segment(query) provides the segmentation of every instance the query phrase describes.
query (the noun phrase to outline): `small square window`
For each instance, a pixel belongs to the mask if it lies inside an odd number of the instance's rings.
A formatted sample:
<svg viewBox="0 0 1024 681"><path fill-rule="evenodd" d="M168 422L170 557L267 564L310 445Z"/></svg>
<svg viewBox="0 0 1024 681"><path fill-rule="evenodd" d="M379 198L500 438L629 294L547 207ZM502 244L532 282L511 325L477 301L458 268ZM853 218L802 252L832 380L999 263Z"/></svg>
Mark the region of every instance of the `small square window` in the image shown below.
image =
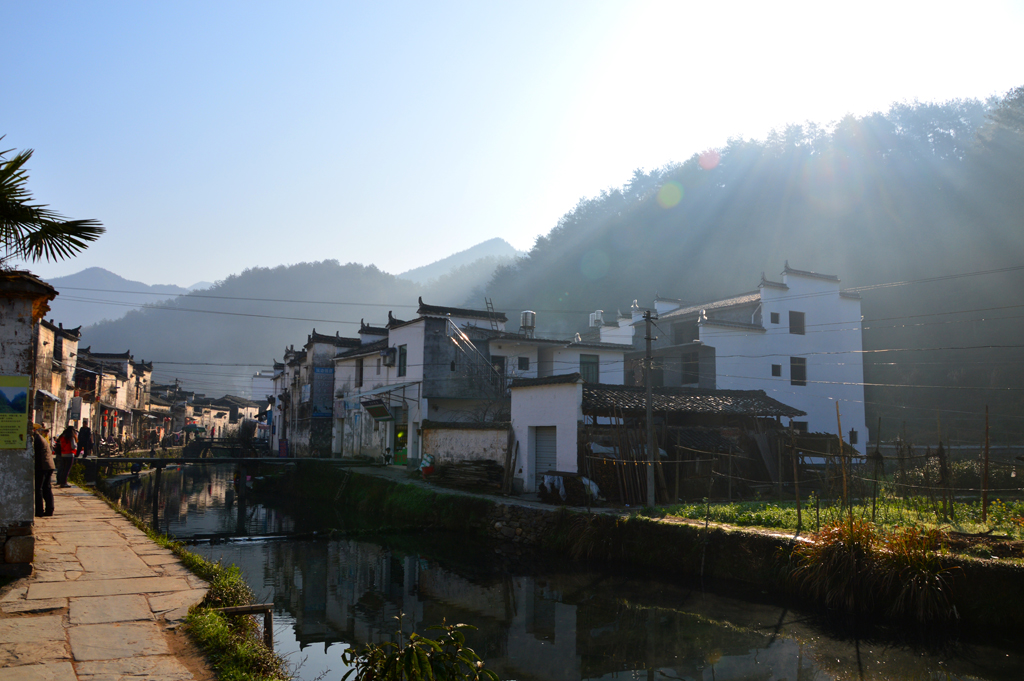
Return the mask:
<svg viewBox="0 0 1024 681"><path fill-rule="evenodd" d="M858 444L858 431L855 429L851 429L849 432L849 442L852 446Z"/></svg>
<svg viewBox="0 0 1024 681"><path fill-rule="evenodd" d="M797 432L806 433L808 432L808 421L792 421L791 424L792 428Z"/></svg>
<svg viewBox="0 0 1024 681"><path fill-rule="evenodd" d="M778 312L771 312L770 315L770 323L775 324L779 324L780 322L780 316Z"/></svg>
<svg viewBox="0 0 1024 681"><path fill-rule="evenodd" d="M521 356L518 359L518 369L521 371L528 371L530 368L530 358Z"/></svg>
<svg viewBox="0 0 1024 681"><path fill-rule="evenodd" d="M805 313L801 312L789 311L789 334L805 335Z"/></svg>
<svg viewBox="0 0 1024 681"><path fill-rule="evenodd" d="M781 377L781 364L771 364L771 375L774 377Z"/></svg>

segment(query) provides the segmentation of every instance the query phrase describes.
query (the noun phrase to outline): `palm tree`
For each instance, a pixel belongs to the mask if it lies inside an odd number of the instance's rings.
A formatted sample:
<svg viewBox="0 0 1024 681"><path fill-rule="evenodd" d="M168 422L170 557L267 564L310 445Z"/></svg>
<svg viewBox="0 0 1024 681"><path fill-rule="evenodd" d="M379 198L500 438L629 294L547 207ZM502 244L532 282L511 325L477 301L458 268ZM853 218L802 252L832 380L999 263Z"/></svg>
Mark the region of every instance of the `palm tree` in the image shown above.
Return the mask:
<svg viewBox="0 0 1024 681"><path fill-rule="evenodd" d="M33 154L33 149L19 152L8 161L5 157L14 150L0 151L0 244L3 248L0 258L0 269L6 269L11 259L55 261L72 257L83 250L106 231L98 220L68 220L45 205L33 204L31 195L26 186L28 177L25 165Z"/></svg>

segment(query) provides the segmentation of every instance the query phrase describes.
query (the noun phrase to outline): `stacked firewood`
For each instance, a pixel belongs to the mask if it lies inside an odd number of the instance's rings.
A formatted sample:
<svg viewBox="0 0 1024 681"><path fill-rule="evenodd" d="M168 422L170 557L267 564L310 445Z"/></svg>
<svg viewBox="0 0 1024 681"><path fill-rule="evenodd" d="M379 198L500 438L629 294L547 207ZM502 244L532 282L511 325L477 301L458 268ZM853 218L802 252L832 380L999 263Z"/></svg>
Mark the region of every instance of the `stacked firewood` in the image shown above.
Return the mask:
<svg viewBox="0 0 1024 681"><path fill-rule="evenodd" d="M475 460L438 465L435 475L436 482L454 487L477 488L492 488L500 490L502 485L503 473L502 465L492 460Z"/></svg>

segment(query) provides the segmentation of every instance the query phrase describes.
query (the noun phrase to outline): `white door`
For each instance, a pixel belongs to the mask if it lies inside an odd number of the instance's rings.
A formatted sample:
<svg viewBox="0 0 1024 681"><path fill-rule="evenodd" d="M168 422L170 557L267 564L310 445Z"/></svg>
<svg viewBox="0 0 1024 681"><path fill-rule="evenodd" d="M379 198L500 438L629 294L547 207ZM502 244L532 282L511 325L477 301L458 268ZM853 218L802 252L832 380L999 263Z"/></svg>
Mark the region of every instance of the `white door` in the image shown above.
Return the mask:
<svg viewBox="0 0 1024 681"><path fill-rule="evenodd" d="M535 479L538 487L542 483L544 473L557 470L556 441L556 427L536 427L535 432L535 448L536 456Z"/></svg>

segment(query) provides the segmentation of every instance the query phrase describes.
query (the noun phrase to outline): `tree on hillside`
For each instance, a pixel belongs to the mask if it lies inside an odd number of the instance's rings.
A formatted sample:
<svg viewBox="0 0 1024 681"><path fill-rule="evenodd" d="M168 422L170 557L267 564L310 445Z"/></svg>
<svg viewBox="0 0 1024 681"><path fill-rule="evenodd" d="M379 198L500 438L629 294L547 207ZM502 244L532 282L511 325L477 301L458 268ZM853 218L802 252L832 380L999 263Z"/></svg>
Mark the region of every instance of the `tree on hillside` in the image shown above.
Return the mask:
<svg viewBox="0 0 1024 681"><path fill-rule="evenodd" d="M28 174L25 166L33 154L33 150L26 150L18 153L8 160L4 157L14 150L0 151L0 241L4 250L0 257L0 267L6 267L11 259L24 259L34 261L45 260L49 261L66 259L77 254L106 231L99 222L91 219L79 220L68 220L45 205L33 203L31 194L27 188Z"/></svg>

